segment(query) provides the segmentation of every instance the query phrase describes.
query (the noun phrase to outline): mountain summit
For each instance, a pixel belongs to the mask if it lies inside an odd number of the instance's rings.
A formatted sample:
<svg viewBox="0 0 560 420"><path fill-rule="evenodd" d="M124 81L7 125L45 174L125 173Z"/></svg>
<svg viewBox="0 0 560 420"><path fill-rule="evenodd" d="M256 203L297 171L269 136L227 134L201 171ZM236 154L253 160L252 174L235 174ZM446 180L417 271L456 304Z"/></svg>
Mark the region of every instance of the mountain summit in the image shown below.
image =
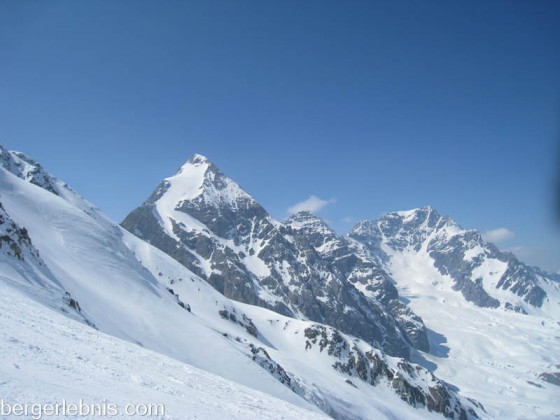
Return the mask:
<svg viewBox="0 0 560 420"><path fill-rule="evenodd" d="M450 217L441 215L430 206L413 210L389 213L375 221L362 221L356 224L349 234L350 237L364 244L372 254L377 255L382 261L389 262L396 258L407 259L423 256L431 261L440 274L450 278L453 289L461 293L466 300L480 307L499 308L525 313L536 313L545 305L548 311L557 311L556 298L549 300L549 294L556 295L558 284L551 275L522 263L511 253L500 252L495 245L484 241L478 231L464 229Z"/></svg>
<svg viewBox="0 0 560 420"><path fill-rule="evenodd" d="M351 258L344 265L323 255L327 250L318 244L328 242L342 253L353 253L347 240L337 236L324 222L309 213L295 215L283 224L273 219L259 203L203 156L195 155L182 166L177 174L164 180L145 203L127 216L121 224L124 228L159 248L205 279L220 292L235 300L268 308L285 315L322 322L359 337L393 355L409 357L412 347L428 350L426 331L421 319L398 300L398 292L374 259L368 259L364 253L359 261ZM349 273L361 271L366 278L370 272L374 277L365 281L369 286L370 292L364 293L359 289L368 287L362 282L349 281Z"/></svg>

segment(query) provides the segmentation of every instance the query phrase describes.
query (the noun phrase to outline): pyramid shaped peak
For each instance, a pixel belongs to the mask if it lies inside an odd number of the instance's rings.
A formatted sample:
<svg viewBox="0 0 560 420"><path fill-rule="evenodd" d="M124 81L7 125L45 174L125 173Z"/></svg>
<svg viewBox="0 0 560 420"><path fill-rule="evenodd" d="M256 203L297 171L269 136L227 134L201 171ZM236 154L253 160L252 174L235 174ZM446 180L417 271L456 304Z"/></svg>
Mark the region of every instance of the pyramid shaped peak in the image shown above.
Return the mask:
<svg viewBox="0 0 560 420"><path fill-rule="evenodd" d="M240 202L255 204L255 200L248 194L234 181L228 177L206 157L198 153L192 155L179 169L175 174L164 179L162 183L147 200L146 204L162 203L161 199L165 201L167 208L163 213L170 214L181 202L193 200L204 201L205 205L220 206L228 205L237 208Z"/></svg>

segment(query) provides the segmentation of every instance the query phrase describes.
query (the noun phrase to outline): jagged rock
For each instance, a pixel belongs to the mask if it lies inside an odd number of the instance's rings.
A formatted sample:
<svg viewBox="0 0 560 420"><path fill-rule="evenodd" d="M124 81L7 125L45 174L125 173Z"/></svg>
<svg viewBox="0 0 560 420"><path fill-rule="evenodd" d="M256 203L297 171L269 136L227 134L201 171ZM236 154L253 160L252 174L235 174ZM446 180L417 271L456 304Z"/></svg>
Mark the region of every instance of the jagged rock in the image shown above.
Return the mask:
<svg viewBox="0 0 560 420"><path fill-rule="evenodd" d="M256 338L259 336L259 332L257 328L253 322L246 314L242 314L242 319L238 321L236 314L224 308L218 311L219 315L224 319L228 320L241 326L251 335Z"/></svg>
<svg viewBox="0 0 560 420"><path fill-rule="evenodd" d="M13 174L56 195L60 195L57 180L45 171L39 163L31 159L22 153L18 152L11 152L0 146L0 166L1 166Z"/></svg>
<svg viewBox="0 0 560 420"><path fill-rule="evenodd" d="M375 349L364 350L362 346L356 341L352 342L335 329L320 325L315 325L304 329L306 351L311 351L316 346L321 354L327 348L327 353L334 361L333 368L351 377L355 377L373 386L384 384L393 390L402 400L415 407L423 407L429 411L440 413L446 417L459 419L478 418L477 410L483 412L484 408L480 404L473 401L465 401L460 397L443 382L434 377L434 375L417 365L413 365L402 359L396 359L385 356Z"/></svg>
<svg viewBox="0 0 560 420"><path fill-rule="evenodd" d="M203 278L227 297L239 301L268 308L286 316L303 317L334 326L344 332L358 336L396 356L409 357L412 346L426 351L428 347L426 331L421 319L403 304L398 302L398 293L390 279L376 261L362 253L357 257L350 255L360 246L343 238L332 239L341 246L327 255L317 248L324 232L304 233L294 227L293 220L283 224L276 221L249 195L203 156L195 155L172 177L165 179L143 205L131 212L121 224L124 228L162 250Z"/></svg>
<svg viewBox="0 0 560 420"><path fill-rule="evenodd" d="M451 277L453 289L461 292L465 299L480 307L495 308L501 307L525 314L531 307L540 308L547 296L544 289L547 282L557 282L553 275L519 262L513 254L501 252L491 243L485 242L477 231L463 229L449 217L441 215L430 207L408 211L390 213L375 221L360 221L354 227L348 236L363 244L370 253L386 263L391 259L391 254L403 252L407 250L428 255L440 273ZM510 292L511 298L507 301L493 293L496 288Z"/></svg>
<svg viewBox="0 0 560 420"><path fill-rule="evenodd" d="M547 372L539 374L539 378L548 383L560 386L560 372Z"/></svg>
<svg viewBox="0 0 560 420"><path fill-rule="evenodd" d="M396 324L393 328L400 331L408 342L414 347L420 350L428 351L429 347L426 328L421 318L414 314L412 310L399 300L399 294L390 277L383 269L379 261L367 252L362 245L352 239L339 236L323 220L309 212L301 212L288 219L285 223L292 230L294 239L302 243L311 245L327 265L328 269L341 279L345 279L370 300L371 307L376 309L379 318L383 318L386 313L390 314Z"/></svg>

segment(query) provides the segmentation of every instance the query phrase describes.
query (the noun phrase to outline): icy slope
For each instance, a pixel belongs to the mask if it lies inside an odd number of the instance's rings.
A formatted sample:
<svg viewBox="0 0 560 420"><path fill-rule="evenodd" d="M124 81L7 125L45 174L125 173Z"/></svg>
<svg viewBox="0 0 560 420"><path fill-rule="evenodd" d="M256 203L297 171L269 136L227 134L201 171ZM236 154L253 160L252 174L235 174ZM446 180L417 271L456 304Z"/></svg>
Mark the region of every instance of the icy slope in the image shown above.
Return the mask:
<svg viewBox="0 0 560 420"><path fill-rule="evenodd" d="M401 295L415 312L421 316L429 330L431 354L424 353L418 361L430 368L441 378L458 386L463 394L482 402L492 418L539 418L560 415L560 394L558 386L551 383L560 375L560 328L558 283L541 271L521 265L512 255L500 253L493 245L484 243L477 232L464 230L449 218L441 216L430 207L406 212L391 213L377 221L359 223L351 233L351 237L362 242L370 252L383 260L387 270L395 281ZM542 302L532 299L543 294Z"/></svg>
<svg viewBox="0 0 560 420"><path fill-rule="evenodd" d="M52 404L65 402L78 404L81 398L86 404L115 404L122 414L128 404L164 404L166 419L198 418L203 419L229 418L234 419L279 419L326 418L321 414L312 412L222 378L160 354L105 334L71 320L40 305L10 288L3 288L0 296L0 389L4 403L35 403ZM142 418L163 418L154 411L154 415Z"/></svg>
<svg viewBox="0 0 560 420"><path fill-rule="evenodd" d="M392 355L408 357L414 345L424 348L427 342L421 321L405 324L396 319L402 311L392 311L381 295L392 295L394 301L398 303L398 292L389 282L379 283L375 293L365 294L361 292L359 285L348 280L347 276L328 261L301 235L297 235L289 224L284 225L273 219L254 199L203 156L194 155L175 175L164 180L144 204L129 214L121 224L124 228L162 250L207 281L225 296L238 301L268 308L285 315L324 323L361 338ZM385 286L390 287L389 294L382 290Z"/></svg>

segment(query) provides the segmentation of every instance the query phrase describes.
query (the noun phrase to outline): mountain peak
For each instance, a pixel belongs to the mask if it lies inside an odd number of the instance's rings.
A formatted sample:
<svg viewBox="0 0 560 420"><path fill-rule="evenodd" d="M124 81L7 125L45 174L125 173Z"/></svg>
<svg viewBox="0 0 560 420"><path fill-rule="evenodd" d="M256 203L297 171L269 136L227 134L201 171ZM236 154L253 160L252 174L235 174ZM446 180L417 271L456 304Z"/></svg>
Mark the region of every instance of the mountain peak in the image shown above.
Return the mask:
<svg viewBox="0 0 560 420"><path fill-rule="evenodd" d="M206 157L202 155L198 154L193 154L179 169L173 177L181 175L190 175L194 172L199 172L203 175L205 174L208 168L212 168L216 171L219 171L211 161Z"/></svg>
<svg viewBox="0 0 560 420"><path fill-rule="evenodd" d="M310 221L314 222L319 221L323 222L323 221L320 217L308 210L303 210L296 213L295 213L288 218L287 221L295 221L297 222Z"/></svg>
<svg viewBox="0 0 560 420"><path fill-rule="evenodd" d="M44 189L56 195L60 195L61 188L68 188L47 172L43 168L39 163L20 152L10 151L0 145L0 166L17 177L27 181Z"/></svg>
<svg viewBox="0 0 560 420"><path fill-rule="evenodd" d="M422 241L432 235L451 237L468 231L464 229L456 222L448 216L443 216L430 206L416 208L411 210L391 212L385 214L376 220L364 220L360 221L354 226L350 232L350 236L367 237L400 237L404 240L409 241L415 238L414 241Z"/></svg>
<svg viewBox="0 0 560 420"><path fill-rule="evenodd" d="M188 163L195 165L207 164L211 164L211 163L208 158L200 154L194 153L191 157L187 162Z"/></svg>
<svg viewBox="0 0 560 420"><path fill-rule="evenodd" d="M315 214L307 210L303 210L296 213L292 215L286 220L284 224L288 225L297 230L305 229L306 230L321 231L325 233L330 233L334 234L334 232L326 222L321 218Z"/></svg>
<svg viewBox="0 0 560 420"><path fill-rule="evenodd" d="M209 208L220 209L229 208L229 212L256 206L257 202L234 181L228 177L205 156L199 154L195 154L186 161L174 175L165 178L144 204L149 206L156 205L158 212L165 222L171 217L186 223L183 216L178 215L176 211L183 213L193 212L198 213L205 211L209 214ZM167 226L169 232L171 227Z"/></svg>
<svg viewBox="0 0 560 420"><path fill-rule="evenodd" d="M425 218L429 217L431 218L438 219L442 217L433 207L429 206L421 207L409 210L403 211L399 211L392 213L387 214L390 215L394 215L398 216L402 218L404 222L407 222L417 218Z"/></svg>

